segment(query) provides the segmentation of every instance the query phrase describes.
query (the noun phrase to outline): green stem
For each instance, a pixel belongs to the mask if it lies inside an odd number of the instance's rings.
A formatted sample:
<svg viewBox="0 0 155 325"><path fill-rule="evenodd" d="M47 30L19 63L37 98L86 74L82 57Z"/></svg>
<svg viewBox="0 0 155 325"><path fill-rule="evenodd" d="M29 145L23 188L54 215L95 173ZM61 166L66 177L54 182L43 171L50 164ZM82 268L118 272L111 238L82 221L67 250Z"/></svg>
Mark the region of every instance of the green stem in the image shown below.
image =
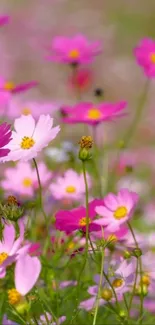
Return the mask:
<svg viewBox="0 0 155 325"><path fill-rule="evenodd" d="M102 198L102 182L100 170L99 165L99 151L97 145L97 126L93 126L92 130L93 140L94 146L93 144L94 149L94 153L93 157L94 155L92 162L93 160L94 169L96 174L97 186L97 192L98 192L100 197Z"/></svg>
<svg viewBox="0 0 155 325"><path fill-rule="evenodd" d="M137 258L137 260L136 271L134 283L133 288L130 299L128 309L128 317L130 317L130 311L132 306L132 302L135 294L137 281L138 273L138 269L139 263Z"/></svg>
<svg viewBox="0 0 155 325"><path fill-rule="evenodd" d="M85 197L86 213L86 238L85 255L85 259L87 259L88 253L89 237L89 203L88 186L86 174L86 170L85 161L82 162L83 172L85 187Z"/></svg>
<svg viewBox="0 0 155 325"><path fill-rule="evenodd" d="M103 274L107 282L112 290L113 293L115 298L117 307L119 308L119 303L118 302L117 295L109 279L106 273L103 271Z"/></svg>
<svg viewBox="0 0 155 325"><path fill-rule="evenodd" d="M33 157L33 160L35 167L37 175L39 188L39 196L40 208L42 212L45 219L45 223L47 224L47 216L44 210L43 204L42 193L42 187L40 178L38 166L36 161Z"/></svg>
<svg viewBox="0 0 155 325"><path fill-rule="evenodd" d="M149 80L147 80L143 91L140 98L138 106L136 112L135 116L125 135L124 136L123 141L123 145L125 149L127 149L133 136L135 133L138 124L142 115L143 109L144 108L147 97L150 84ZM109 180L107 184L107 190L108 192L115 183L116 179L116 166L118 165L122 151L121 150L123 149L120 149L117 153L116 161L114 165L112 172L111 170L111 175Z"/></svg>
<svg viewBox="0 0 155 325"><path fill-rule="evenodd" d="M147 97L148 92L150 84L149 78L145 84L144 89L142 93L139 101L138 108L137 108L135 116L131 125L127 131L124 137L124 139L125 149L128 146L137 128L137 126L140 121Z"/></svg>
<svg viewBox="0 0 155 325"><path fill-rule="evenodd" d="M138 260L138 262L137 262L139 266L140 276L140 284L141 288L140 301L140 312L141 322L140 322L142 325L143 317L143 304L144 300L143 289L142 276L143 272L142 267L142 263L141 256L137 258ZM140 249L137 241L133 230L132 227L129 222L127 223L129 228L132 235L137 249Z"/></svg>
<svg viewBox="0 0 155 325"><path fill-rule="evenodd" d="M142 324L143 318L143 306L144 300L143 289L142 276L143 272L142 267L142 262L141 258L137 259L139 260L139 268L140 274L141 284L141 288L140 303L140 318L141 316L140 324Z"/></svg>
<svg viewBox="0 0 155 325"><path fill-rule="evenodd" d="M99 300L101 295L101 291L103 279L104 262L104 250L102 247L101 263L100 279L99 282L98 291L96 301L95 311L93 321L93 325L97 324L96 323L98 311L99 305Z"/></svg>
<svg viewBox="0 0 155 325"><path fill-rule="evenodd" d="M124 303L128 312L129 308L126 297L125 292L123 295Z"/></svg>

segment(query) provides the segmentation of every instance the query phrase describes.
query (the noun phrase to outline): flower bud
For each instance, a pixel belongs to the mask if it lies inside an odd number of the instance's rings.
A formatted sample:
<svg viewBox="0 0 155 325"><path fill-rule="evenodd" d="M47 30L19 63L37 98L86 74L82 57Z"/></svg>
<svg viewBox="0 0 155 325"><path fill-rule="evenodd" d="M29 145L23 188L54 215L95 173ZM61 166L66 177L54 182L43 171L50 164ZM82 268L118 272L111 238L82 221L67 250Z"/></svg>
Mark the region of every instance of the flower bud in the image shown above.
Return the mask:
<svg viewBox="0 0 155 325"><path fill-rule="evenodd" d="M124 256L123 254L124 259L128 259L131 258L132 255L130 251L126 250L125 252L124 250Z"/></svg>
<svg viewBox="0 0 155 325"><path fill-rule="evenodd" d="M141 249L137 248L135 248L134 250L133 248L132 255L135 256L137 258L139 258L142 254L142 253Z"/></svg>
<svg viewBox="0 0 155 325"><path fill-rule="evenodd" d="M101 294L101 298L107 301L111 300L112 296L113 296L112 291L111 289L107 288L106 288L102 290Z"/></svg>
<svg viewBox="0 0 155 325"><path fill-rule="evenodd" d="M21 303L16 306L16 309L18 313L19 314L23 316L26 316L28 313L30 309L30 306L28 302L25 301Z"/></svg>
<svg viewBox="0 0 155 325"><path fill-rule="evenodd" d="M148 286L143 284L144 285L139 285L137 289L136 290L136 294L139 296L143 295L141 296L147 296L148 292Z"/></svg>
<svg viewBox="0 0 155 325"><path fill-rule="evenodd" d="M90 136L83 136L79 142L80 146L79 157L80 160L85 161L90 159L91 157L91 155L89 151L92 147L93 143L92 137Z"/></svg>
<svg viewBox="0 0 155 325"><path fill-rule="evenodd" d="M119 315L122 319L126 318L127 314L125 310L121 310L119 311Z"/></svg>
<svg viewBox="0 0 155 325"><path fill-rule="evenodd" d="M119 141L118 146L119 149L124 149L125 148L125 144L124 140L120 140L122 141Z"/></svg>

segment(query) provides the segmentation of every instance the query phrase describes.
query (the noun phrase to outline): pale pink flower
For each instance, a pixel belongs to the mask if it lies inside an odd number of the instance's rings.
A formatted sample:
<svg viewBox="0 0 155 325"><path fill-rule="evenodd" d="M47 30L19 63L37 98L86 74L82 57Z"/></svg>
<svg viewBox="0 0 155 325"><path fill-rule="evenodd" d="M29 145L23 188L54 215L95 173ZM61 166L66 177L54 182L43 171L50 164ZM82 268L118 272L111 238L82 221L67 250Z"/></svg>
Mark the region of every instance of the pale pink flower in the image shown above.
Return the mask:
<svg viewBox="0 0 155 325"><path fill-rule="evenodd" d="M8 145L4 147L11 150L10 151L7 157L1 158L1 161L18 161L16 160L27 161L36 157L38 153L44 148L48 146L48 145L56 136L60 130L59 126L53 128L53 119L48 115L41 115L37 123L35 122L34 118L30 115L26 116L22 115L21 117L15 120L14 125L15 131L12 132L12 139Z"/></svg>
<svg viewBox="0 0 155 325"><path fill-rule="evenodd" d="M19 221L19 226L20 232L19 236L16 240L16 232L14 226L11 224L5 224L3 232L3 238L1 242L0 240L0 278L1 278L5 277L6 271L6 267L10 264L17 260L20 256L28 251L29 247L29 245L21 246L22 243L24 238L24 225L22 220Z"/></svg>
<svg viewBox="0 0 155 325"><path fill-rule="evenodd" d="M20 116L21 115L31 115L35 118L40 118L38 117L42 114L49 114L53 115L53 113L59 109L59 107L58 103L42 102L28 101L24 101L14 98L9 102L8 108L6 112L6 115L12 118L16 118Z"/></svg>
<svg viewBox="0 0 155 325"><path fill-rule="evenodd" d="M54 325L58 324L54 321L54 319L50 313L46 313L46 315L50 323L50 325ZM46 319L45 315L41 315L40 318L39 325L41 325L45 323L46 323ZM63 323L66 319L66 316L62 316L58 318L58 322L59 324Z"/></svg>
<svg viewBox="0 0 155 325"><path fill-rule="evenodd" d="M121 189L118 193L117 195L110 193L104 198L104 205L96 207L96 211L99 216L103 217L93 222L95 223L104 226L106 226L107 231L112 232L119 230L121 225L129 220L132 216L136 205L138 201L138 194L134 192L132 192L127 189Z"/></svg>
<svg viewBox="0 0 155 325"><path fill-rule="evenodd" d="M56 180L54 184L53 182L50 186L50 190L53 197L59 200L62 199L78 200L81 199L85 192L85 185L84 181L83 174L79 174L75 171L71 169L70 169L66 171L63 176L59 176ZM89 189L91 185L90 177L87 173L87 178Z"/></svg>
<svg viewBox="0 0 155 325"><path fill-rule="evenodd" d="M36 257L32 257L27 254L21 256L16 263L15 268L15 287L17 291L21 296L25 296L33 287L37 281L39 277L41 270L41 265L40 260Z"/></svg>
<svg viewBox="0 0 155 325"><path fill-rule="evenodd" d="M18 195L29 196L33 196L35 193L36 188L38 187L38 183L36 171L31 165L28 161L27 163L22 162L18 162L16 166L14 167L7 168L4 172L4 180L1 181L1 185L6 192L11 194ZM41 180L42 186L46 185L49 180L51 179L52 175L52 173L48 171L45 164L43 163L39 163L38 165L40 178Z"/></svg>

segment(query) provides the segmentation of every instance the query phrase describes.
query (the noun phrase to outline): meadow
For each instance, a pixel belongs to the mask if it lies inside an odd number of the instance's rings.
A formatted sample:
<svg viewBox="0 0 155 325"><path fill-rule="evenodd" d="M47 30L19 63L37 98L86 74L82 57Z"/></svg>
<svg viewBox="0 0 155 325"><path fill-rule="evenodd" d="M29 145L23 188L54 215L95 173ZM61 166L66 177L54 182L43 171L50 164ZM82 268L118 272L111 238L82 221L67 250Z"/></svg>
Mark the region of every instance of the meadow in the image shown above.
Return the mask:
<svg viewBox="0 0 155 325"><path fill-rule="evenodd" d="M155 188L155 124L154 89L155 67L155 0L148 1L102 0L1 0L0 7L0 324L5 325L130 325L153 325L155 321Z"/></svg>

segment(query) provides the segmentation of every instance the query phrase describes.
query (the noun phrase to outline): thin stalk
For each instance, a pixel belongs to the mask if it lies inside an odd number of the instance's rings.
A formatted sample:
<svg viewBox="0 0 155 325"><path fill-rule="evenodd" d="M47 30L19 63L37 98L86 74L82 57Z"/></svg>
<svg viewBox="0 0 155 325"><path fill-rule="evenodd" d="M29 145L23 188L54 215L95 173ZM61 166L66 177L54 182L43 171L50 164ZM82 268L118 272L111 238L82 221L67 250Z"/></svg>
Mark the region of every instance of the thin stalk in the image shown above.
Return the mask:
<svg viewBox="0 0 155 325"><path fill-rule="evenodd" d="M85 161L82 162L83 172L85 187L85 197L86 213L86 238L85 255L85 259L87 259L88 253L89 237L89 201L88 186L86 174L86 170Z"/></svg>
<svg viewBox="0 0 155 325"><path fill-rule="evenodd" d="M117 307L119 308L119 303L118 302L117 295L109 279L106 273L103 271L103 274L110 287L111 288L115 298Z"/></svg>
<svg viewBox="0 0 155 325"><path fill-rule="evenodd" d="M146 101L150 84L149 78L145 84L144 89L141 95L138 106L136 112L135 116L132 123L126 133L124 137L124 140L125 146L126 148L129 144L137 128L137 126L140 121L143 111Z"/></svg>
<svg viewBox="0 0 155 325"><path fill-rule="evenodd" d="M101 291L103 279L104 262L104 250L102 247L101 263L100 278L99 283L97 296L96 301L95 311L93 321L93 325L97 325L96 324L97 317L99 305L99 300L101 295Z"/></svg>
<svg viewBox="0 0 155 325"><path fill-rule="evenodd" d="M38 182L39 188L39 198L40 208L43 214L45 221L46 225L47 223L47 216L44 210L43 204L42 191L42 187L40 178L38 166L36 161L33 157L33 160L35 167L37 175Z"/></svg>
<svg viewBox="0 0 155 325"><path fill-rule="evenodd" d="M137 258L137 260L136 271L134 283L133 288L130 299L128 309L128 317L130 317L130 311L132 306L132 302L135 294L136 287L138 274L138 269L139 263Z"/></svg>
<svg viewBox="0 0 155 325"><path fill-rule="evenodd" d="M150 84L149 80L147 80L142 93L140 97L138 105L135 116L131 124L127 130L123 138L124 147L126 150L129 146L131 139L132 141L133 135L134 135L141 118L146 101L149 89ZM107 190L108 192L110 188L111 190L112 185L115 184L116 178L116 167L119 162L122 151L122 149L118 150L115 164L112 171L111 172L111 176L107 184Z"/></svg>
<svg viewBox="0 0 155 325"><path fill-rule="evenodd" d="M94 142L93 148L94 146L94 152L93 163L95 171L99 189L98 190L99 196L102 197L102 182L100 170L99 165L99 151L97 145L97 126L93 126L92 128L93 144Z"/></svg>
<svg viewBox="0 0 155 325"><path fill-rule="evenodd" d="M142 275L143 272L142 267L142 263L141 256L137 258L138 260L139 269L140 273L140 284L141 288L140 303L140 312L141 322L140 322L142 325L143 317L143 308L144 310L143 305L144 299L143 290ZM129 222L127 223L133 238L136 246L136 248L140 249L137 241L133 230L132 227Z"/></svg>

